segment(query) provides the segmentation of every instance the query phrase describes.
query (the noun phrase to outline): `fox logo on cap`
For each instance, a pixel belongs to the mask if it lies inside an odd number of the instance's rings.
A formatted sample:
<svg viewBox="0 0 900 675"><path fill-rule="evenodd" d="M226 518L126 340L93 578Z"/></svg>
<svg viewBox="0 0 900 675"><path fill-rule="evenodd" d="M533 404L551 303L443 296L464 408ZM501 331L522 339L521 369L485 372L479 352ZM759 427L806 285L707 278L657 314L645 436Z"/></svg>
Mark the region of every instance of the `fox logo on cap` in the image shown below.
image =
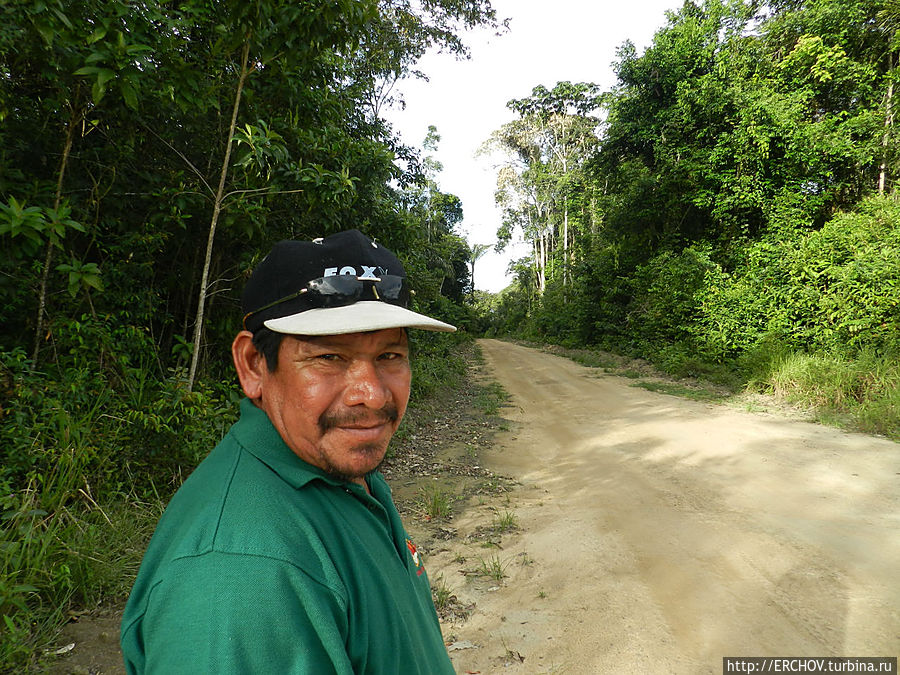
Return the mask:
<svg viewBox="0 0 900 675"><path fill-rule="evenodd" d="M338 267L330 267L325 269L323 276L326 277L342 275L351 275L356 276L361 280L378 280L381 276L389 273L387 269L383 267L362 265L363 274L360 274L354 266L344 266L339 269Z"/></svg>

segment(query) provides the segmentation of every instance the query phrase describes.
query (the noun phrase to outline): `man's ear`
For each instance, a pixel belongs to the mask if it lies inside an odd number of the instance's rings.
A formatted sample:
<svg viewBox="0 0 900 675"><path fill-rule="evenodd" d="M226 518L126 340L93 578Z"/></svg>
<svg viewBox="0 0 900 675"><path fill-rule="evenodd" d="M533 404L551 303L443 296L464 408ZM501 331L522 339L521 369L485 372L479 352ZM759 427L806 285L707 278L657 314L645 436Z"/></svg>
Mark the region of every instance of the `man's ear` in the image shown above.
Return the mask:
<svg viewBox="0 0 900 675"><path fill-rule="evenodd" d="M246 396L252 400L258 400L262 395L262 387L264 375L267 371L267 365L264 357L252 342L252 333L246 330L238 333L232 344L232 354L235 367L243 390Z"/></svg>

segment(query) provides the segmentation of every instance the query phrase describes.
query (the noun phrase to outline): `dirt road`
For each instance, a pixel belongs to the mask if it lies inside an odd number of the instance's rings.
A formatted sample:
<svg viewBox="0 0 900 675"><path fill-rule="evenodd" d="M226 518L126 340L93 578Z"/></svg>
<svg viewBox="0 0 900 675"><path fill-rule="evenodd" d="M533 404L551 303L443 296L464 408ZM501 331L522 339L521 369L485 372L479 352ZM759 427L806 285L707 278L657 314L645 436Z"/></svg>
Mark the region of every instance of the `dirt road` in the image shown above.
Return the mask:
<svg viewBox="0 0 900 675"><path fill-rule="evenodd" d="M429 561L431 577L449 580L461 601L478 603L469 620L444 630L456 646L451 651L458 673L722 673L722 656L897 656L900 642L900 446L889 441L667 396L628 386L632 383L556 356L487 339L481 343L490 372L513 397L505 413L513 427L482 462L522 483L500 510L514 515L521 529L495 550L446 550ZM507 577L500 582L461 576L459 570L479 559L483 568L500 565ZM462 535L485 521L484 510L473 509L454 523Z"/></svg>

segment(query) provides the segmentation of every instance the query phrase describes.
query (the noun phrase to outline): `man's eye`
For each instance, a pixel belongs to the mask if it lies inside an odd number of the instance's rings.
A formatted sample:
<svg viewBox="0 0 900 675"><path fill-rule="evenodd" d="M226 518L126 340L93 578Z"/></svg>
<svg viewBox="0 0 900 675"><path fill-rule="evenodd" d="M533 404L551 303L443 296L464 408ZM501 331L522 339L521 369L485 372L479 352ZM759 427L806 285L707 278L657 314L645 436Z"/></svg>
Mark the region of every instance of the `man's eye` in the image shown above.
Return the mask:
<svg viewBox="0 0 900 675"><path fill-rule="evenodd" d="M393 352L389 352L381 355L381 360L395 360L404 358L404 354Z"/></svg>
<svg viewBox="0 0 900 675"><path fill-rule="evenodd" d="M340 356L337 354L332 354L321 354L316 357L317 359L327 361L336 361L340 359Z"/></svg>

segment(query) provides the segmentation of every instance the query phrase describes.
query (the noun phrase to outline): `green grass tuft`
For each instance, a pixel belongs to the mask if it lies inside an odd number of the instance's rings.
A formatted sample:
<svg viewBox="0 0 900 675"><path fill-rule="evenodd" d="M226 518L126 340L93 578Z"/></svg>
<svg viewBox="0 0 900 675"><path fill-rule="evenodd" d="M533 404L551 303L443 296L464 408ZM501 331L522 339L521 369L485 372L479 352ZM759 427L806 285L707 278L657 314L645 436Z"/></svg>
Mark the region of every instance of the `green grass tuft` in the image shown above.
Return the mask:
<svg viewBox="0 0 900 675"><path fill-rule="evenodd" d="M505 571L509 562L503 563L498 556L492 556L487 559L481 558L480 575L493 580L499 583L506 577Z"/></svg>
<svg viewBox="0 0 900 675"><path fill-rule="evenodd" d="M432 596L435 607L439 612L450 607L453 597L453 593L440 573L431 584Z"/></svg>
<svg viewBox="0 0 900 675"><path fill-rule="evenodd" d="M509 395L503 387L498 382L492 382L488 384L480 386L474 402L477 408L487 415L497 415L502 405L509 400Z"/></svg>
<svg viewBox="0 0 900 675"><path fill-rule="evenodd" d="M436 485L430 485L420 489L420 503L425 515L429 520L434 519L446 519L452 514L451 496Z"/></svg>
<svg viewBox="0 0 900 675"><path fill-rule="evenodd" d="M494 529L500 533L505 533L518 529L518 523L517 516L513 513L509 511L505 511L504 513L495 515L494 522Z"/></svg>

